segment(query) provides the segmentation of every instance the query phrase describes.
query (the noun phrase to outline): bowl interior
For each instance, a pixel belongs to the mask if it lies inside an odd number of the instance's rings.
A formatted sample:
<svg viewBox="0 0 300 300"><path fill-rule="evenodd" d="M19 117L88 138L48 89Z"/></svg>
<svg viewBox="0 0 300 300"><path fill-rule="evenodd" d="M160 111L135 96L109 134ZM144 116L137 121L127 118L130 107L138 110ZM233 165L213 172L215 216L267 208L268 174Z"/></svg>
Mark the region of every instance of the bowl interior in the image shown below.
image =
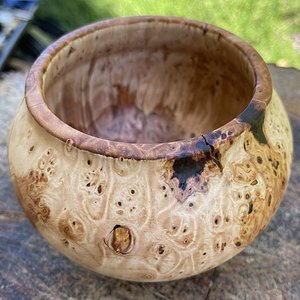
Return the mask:
<svg viewBox="0 0 300 300"><path fill-rule="evenodd" d="M133 143L157 143L174 141L201 135L211 131L229 122L245 109L253 95L255 84L255 75L248 58L232 41L218 32L202 26L197 27L186 24L159 22L138 22L131 24L121 24L113 26L106 26L90 32L88 30L57 52L51 61L44 75L44 91L45 100L50 110L66 123L80 131L95 136L111 140Z"/></svg>

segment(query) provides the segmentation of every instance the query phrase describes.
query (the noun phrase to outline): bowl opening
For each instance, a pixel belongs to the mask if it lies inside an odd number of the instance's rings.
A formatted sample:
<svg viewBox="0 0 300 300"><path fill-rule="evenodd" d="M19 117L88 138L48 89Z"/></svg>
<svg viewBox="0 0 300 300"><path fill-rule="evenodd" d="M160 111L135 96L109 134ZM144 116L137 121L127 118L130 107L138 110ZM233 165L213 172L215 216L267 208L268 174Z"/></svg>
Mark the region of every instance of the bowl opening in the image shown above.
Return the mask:
<svg viewBox="0 0 300 300"><path fill-rule="evenodd" d="M45 101L50 110L65 123L86 134L110 140L131 143L162 143L191 138L214 130L234 119L246 108L253 96L256 82L256 75L248 56L234 42L235 37L211 26L191 26L187 23L158 21L152 22L142 21L103 27L78 36L59 50L52 58L43 76L43 92Z"/></svg>

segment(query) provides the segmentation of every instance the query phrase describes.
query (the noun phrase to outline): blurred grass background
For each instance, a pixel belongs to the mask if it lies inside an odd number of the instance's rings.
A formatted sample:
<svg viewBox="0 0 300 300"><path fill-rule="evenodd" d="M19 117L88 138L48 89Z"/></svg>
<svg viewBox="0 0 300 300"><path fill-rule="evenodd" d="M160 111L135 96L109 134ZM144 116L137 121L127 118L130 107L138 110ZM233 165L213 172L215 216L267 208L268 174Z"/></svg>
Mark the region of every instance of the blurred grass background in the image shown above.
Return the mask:
<svg viewBox="0 0 300 300"><path fill-rule="evenodd" d="M300 69L300 0L209 0L134 0L74 0L70 1L52 0L44 0L41 5L37 13L38 16L55 22L65 30L70 31L83 25L102 19L122 16L139 15L162 15L179 16L199 20L219 26L239 36L245 40L258 50L266 62L275 64L286 67L290 66L295 67Z"/></svg>

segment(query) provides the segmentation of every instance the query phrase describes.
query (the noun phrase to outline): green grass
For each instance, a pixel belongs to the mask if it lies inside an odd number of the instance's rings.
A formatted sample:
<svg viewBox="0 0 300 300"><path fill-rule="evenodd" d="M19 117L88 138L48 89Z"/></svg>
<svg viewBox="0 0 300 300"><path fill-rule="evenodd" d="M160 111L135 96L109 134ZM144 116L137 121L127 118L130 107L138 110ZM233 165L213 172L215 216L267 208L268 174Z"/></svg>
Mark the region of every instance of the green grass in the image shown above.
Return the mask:
<svg viewBox="0 0 300 300"><path fill-rule="evenodd" d="M263 57L268 63L276 63L286 66L292 66L300 69L300 53L294 49L292 40L294 35L300 35L300 0L294 0L205 0L122 0L118 1L110 0L75 0L71 1L51 0L44 0L38 13L41 16L50 18L56 20L64 29L68 31L88 23L101 19L121 16L140 15L164 15L179 16L204 21L216 25L234 33L250 43Z"/></svg>

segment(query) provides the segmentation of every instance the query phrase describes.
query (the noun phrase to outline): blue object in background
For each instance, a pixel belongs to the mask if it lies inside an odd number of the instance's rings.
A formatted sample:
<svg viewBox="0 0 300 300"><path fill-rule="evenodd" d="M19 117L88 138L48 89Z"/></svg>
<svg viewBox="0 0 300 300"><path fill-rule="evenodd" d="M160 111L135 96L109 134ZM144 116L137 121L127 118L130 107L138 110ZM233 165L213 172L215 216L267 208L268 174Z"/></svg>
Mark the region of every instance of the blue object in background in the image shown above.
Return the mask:
<svg viewBox="0 0 300 300"><path fill-rule="evenodd" d="M29 9L35 5L40 1L38 0L4 0L4 5L5 7L14 8L25 9Z"/></svg>
<svg viewBox="0 0 300 300"><path fill-rule="evenodd" d="M34 14L38 7L40 0L0 0L0 4L4 4L1 6L0 13L2 9L14 11L14 9L21 9L27 12L26 18L20 19L17 25L5 38L3 43L1 43L5 46L1 48L0 53L0 71L2 71L5 65L15 46L20 38L24 33L28 24L31 20L33 18Z"/></svg>

